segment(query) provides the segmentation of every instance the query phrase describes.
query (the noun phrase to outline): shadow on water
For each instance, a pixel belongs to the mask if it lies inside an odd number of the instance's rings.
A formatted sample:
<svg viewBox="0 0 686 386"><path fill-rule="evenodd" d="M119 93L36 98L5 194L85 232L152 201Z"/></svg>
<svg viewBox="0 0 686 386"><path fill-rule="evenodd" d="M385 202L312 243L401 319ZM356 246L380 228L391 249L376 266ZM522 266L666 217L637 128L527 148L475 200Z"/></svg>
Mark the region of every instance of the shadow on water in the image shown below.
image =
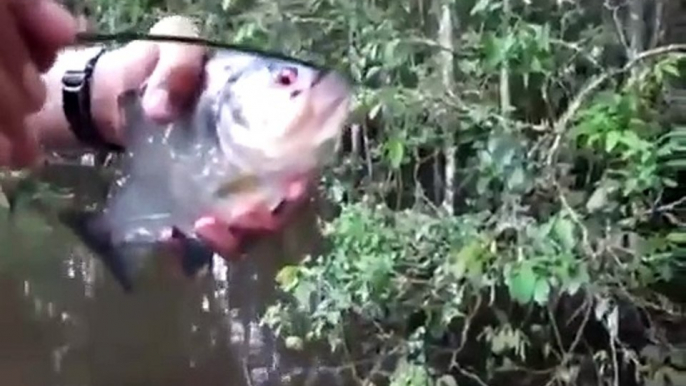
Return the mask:
<svg viewBox="0 0 686 386"><path fill-rule="evenodd" d="M317 354L288 351L257 323L262 311L274 294L273 287L275 273L285 262L313 252L318 247L314 208L307 208L282 234L266 237L251 247L245 260L229 264L217 258L210 272L194 280L184 279L168 258L157 258L138 290L132 294L125 294L99 261L65 229L45 220L44 216L23 209L13 222L0 215L0 378L5 384L38 386L53 385L85 386L130 385L162 386L187 385L256 385L343 385L343 378L325 370ZM86 170L58 171L50 171L49 178L59 185L76 187L79 193L101 194L102 188Z"/></svg>

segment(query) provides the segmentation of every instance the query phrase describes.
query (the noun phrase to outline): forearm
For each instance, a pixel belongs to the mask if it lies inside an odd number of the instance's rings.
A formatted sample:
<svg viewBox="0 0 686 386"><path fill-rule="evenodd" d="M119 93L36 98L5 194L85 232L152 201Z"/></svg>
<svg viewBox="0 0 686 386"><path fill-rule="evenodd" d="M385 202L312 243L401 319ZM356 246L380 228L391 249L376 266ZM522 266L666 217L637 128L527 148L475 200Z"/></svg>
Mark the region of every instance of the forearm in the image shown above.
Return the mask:
<svg viewBox="0 0 686 386"><path fill-rule="evenodd" d="M72 49L63 51L49 71L42 76L46 86L46 101L41 110L27 118L27 129L35 131L44 149L65 149L83 146L76 139L69 128L68 122L63 112L61 79L66 70L83 68L86 62L99 52L99 47L82 49ZM97 130L110 142L119 143L118 128L118 109L116 105L116 99L115 90L121 89L117 77L110 76L115 59L116 51L105 53L99 60L94 69L91 86L91 113Z"/></svg>

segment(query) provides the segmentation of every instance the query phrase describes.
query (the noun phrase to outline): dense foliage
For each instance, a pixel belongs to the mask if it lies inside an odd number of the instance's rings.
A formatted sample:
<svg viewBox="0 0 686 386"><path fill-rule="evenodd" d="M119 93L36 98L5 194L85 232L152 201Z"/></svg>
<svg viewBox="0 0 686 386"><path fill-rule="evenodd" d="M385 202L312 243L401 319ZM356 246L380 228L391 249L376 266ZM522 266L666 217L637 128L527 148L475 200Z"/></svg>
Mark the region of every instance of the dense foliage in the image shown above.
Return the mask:
<svg viewBox="0 0 686 386"><path fill-rule="evenodd" d="M630 384L634 380L667 382L664 355L650 355L653 349L679 343L665 326L683 319L674 288L686 235L682 184L686 135L677 99L684 49L665 40L667 2L614 2L531 0L397 0L389 1L303 0L206 2L187 0L96 0L90 7L98 29L109 31L143 30L162 13L196 15L207 37L273 49L332 64L347 72L357 85L355 113L340 161L322 178L322 192L339 208L333 218L321 219L329 251L282 270L278 278L285 296L265 314L265 322L275 328L291 348L300 349L310 341L324 340L352 366L352 374L364 385L386 378L395 386L512 383L512 374L520 375L524 384Z"/></svg>

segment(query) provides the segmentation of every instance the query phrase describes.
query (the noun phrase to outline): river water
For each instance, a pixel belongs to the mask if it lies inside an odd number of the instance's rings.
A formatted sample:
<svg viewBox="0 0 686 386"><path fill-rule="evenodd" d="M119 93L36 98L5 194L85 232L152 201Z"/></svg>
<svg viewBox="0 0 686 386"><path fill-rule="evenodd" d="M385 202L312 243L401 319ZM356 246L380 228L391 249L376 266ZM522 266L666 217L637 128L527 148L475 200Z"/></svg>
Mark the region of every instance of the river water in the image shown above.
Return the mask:
<svg viewBox="0 0 686 386"><path fill-rule="evenodd" d="M281 233L263 238L252 246L243 260L234 264L217 257L210 271L192 280L181 275L175 260L166 256L153 259L135 292L126 294L97 258L78 242L70 232L37 212L23 208L11 221L3 211L0 215L0 377L4 384L15 386L74 386L143 385L147 386L216 385L313 385L334 386L343 382L330 361L324 362L320 353L291 351L286 349L258 324L259 316L274 294L274 274L286 261L295 261L319 247L314 208L309 207ZM63 167L44 174L56 185L74 187L80 197L101 193L103 188L88 170L75 167Z"/></svg>

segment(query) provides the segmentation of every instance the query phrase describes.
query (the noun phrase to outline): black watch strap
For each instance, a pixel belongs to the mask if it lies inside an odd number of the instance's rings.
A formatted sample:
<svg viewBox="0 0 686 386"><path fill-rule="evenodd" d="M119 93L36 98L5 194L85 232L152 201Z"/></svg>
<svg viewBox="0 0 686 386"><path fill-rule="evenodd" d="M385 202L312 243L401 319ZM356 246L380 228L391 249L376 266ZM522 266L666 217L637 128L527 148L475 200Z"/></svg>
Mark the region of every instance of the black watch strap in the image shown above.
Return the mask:
<svg viewBox="0 0 686 386"><path fill-rule="evenodd" d="M87 62L83 70L70 70L66 71L62 78L63 111L68 122L72 132L79 141L88 146L98 149L116 152L120 152L124 149L119 145L110 143L104 139L95 126L91 112L91 81L94 68L98 60L106 50L102 49L101 51Z"/></svg>

